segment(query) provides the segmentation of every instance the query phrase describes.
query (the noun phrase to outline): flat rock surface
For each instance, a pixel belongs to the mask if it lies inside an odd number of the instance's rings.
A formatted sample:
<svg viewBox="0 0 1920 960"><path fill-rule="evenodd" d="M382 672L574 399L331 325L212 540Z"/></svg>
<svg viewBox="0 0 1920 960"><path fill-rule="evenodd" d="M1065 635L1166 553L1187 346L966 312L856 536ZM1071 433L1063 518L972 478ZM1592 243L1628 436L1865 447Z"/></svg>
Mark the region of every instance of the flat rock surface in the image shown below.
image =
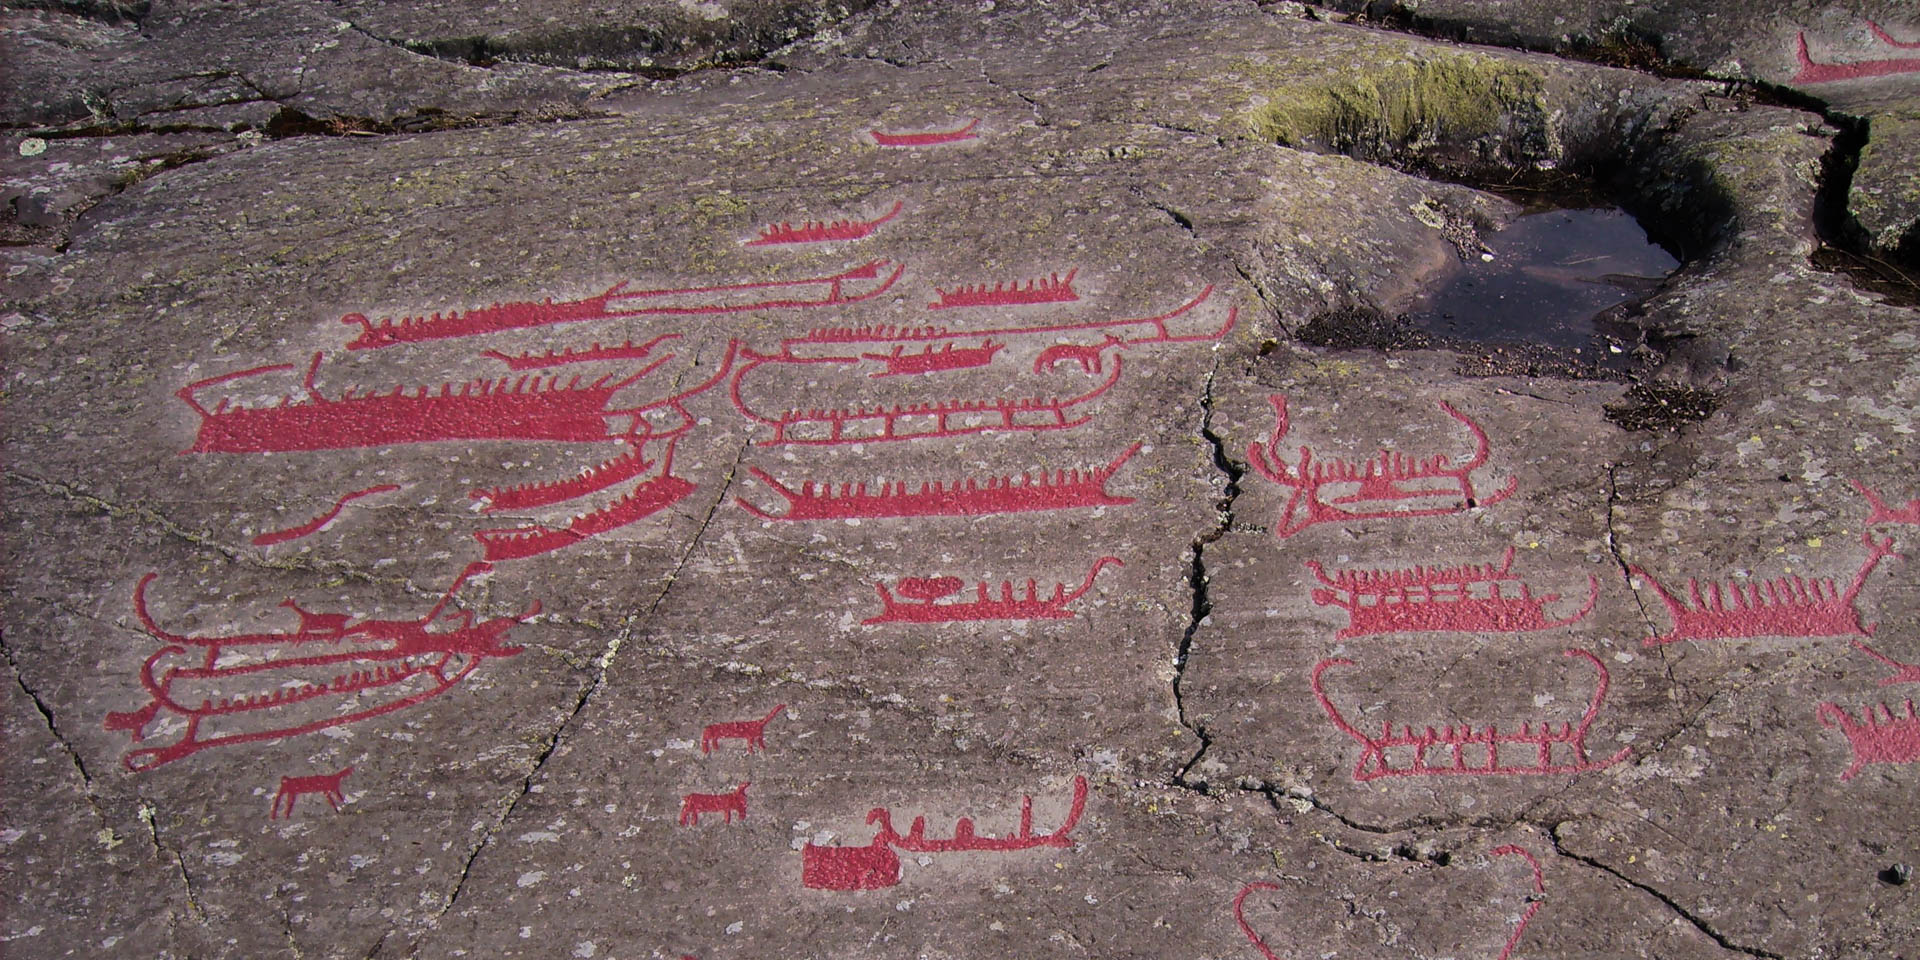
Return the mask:
<svg viewBox="0 0 1920 960"><path fill-rule="evenodd" d="M15 773L0 796L7 957L1920 957L1914 781L1920 774L1920 581L1915 578L1920 351L1912 296L1815 266L1822 241L1894 255L1911 211L1910 71L1795 82L1797 34L1817 63L1858 63L1914 30L1899 9L1719 10L1698 24L1643 3L1630 30L1570 4L1421 4L1420 17L1366 21L1298 4L217 4L7 6L5 403L7 744ZM1491 253L1485 239L1575 182L1629 210L1683 265L1664 279L1526 265L1546 285L1631 287L1582 349L1415 332L1396 317ZM1601 36L1658 39L1663 68L1589 62ZM1449 22L1490 47L1423 37Z"/></svg>

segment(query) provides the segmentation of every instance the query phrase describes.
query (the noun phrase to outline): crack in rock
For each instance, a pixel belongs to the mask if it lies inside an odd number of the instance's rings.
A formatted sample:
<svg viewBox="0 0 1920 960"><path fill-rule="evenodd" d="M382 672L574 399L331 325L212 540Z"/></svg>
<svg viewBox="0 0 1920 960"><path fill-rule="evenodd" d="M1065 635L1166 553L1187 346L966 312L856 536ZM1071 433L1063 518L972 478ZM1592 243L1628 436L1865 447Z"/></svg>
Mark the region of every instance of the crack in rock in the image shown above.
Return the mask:
<svg viewBox="0 0 1920 960"><path fill-rule="evenodd" d="M1213 465L1226 479L1220 499L1215 503L1215 523L1191 541L1188 584L1193 596L1190 615L1173 660L1172 694L1180 723L1201 742L1195 753L1172 777L1172 785L1205 793L1209 789L1205 781L1191 779L1190 775L1203 760L1212 744L1212 738L1203 723L1189 716L1184 689L1185 676L1194 638L1211 613L1212 602L1205 562L1205 548L1225 536L1234 526L1233 506L1241 490L1240 483L1247 469L1227 456L1224 438L1212 429L1214 381L1221 363L1217 357L1204 380L1202 393L1198 401L1200 412L1199 435L1207 443Z"/></svg>
<svg viewBox="0 0 1920 960"><path fill-rule="evenodd" d="M1606 874L1625 884L1654 898L1724 949L1765 960L1785 960L1784 956L1761 947L1744 945L1736 942L1716 930L1702 918L1688 910L1673 898L1655 887L1627 876L1620 871L1594 858L1575 853L1567 848L1561 835L1562 823L1555 823L1546 831L1556 854L1566 859L1582 864Z"/></svg>

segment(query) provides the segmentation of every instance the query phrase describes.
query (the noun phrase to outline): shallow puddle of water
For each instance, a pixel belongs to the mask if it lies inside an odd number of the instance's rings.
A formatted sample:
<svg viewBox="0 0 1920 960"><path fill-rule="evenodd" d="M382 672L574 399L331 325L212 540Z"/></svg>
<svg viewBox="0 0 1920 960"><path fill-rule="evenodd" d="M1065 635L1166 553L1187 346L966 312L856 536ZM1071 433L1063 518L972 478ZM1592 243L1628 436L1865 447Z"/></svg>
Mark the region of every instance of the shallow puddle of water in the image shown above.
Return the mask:
<svg viewBox="0 0 1920 960"><path fill-rule="evenodd" d="M1468 263L1445 283L1421 297L1408 314L1416 327L1449 339L1489 343L1524 343L1576 349L1592 346L1596 332L1592 319L1607 308L1649 294L1680 262L1650 240L1632 216L1619 209L1558 209L1522 216L1497 233L1483 237L1492 257Z"/></svg>

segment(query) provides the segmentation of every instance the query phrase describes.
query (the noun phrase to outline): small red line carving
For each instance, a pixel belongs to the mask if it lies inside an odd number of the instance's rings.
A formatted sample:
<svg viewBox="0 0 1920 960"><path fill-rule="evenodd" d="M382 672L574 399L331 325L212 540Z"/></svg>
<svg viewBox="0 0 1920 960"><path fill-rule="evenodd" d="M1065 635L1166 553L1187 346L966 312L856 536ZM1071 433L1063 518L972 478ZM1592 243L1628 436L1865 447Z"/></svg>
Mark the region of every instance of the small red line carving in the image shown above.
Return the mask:
<svg viewBox="0 0 1920 960"><path fill-rule="evenodd" d="M909 482L883 483L877 493L869 493L867 483L841 483L836 494L831 483L818 486L807 480L797 492L753 466L748 471L789 503L785 515L770 514L741 497L738 502L745 509L764 520L809 520L888 517L965 516L1130 504L1134 498L1113 496L1104 489L1107 482L1142 446L1137 442L1104 466L1085 470L1061 470L1050 476L1044 470L1036 477L1031 471L1017 479L1007 476L987 479L984 483L970 478L947 485L939 481L922 482L916 491Z"/></svg>
<svg viewBox="0 0 1920 960"><path fill-rule="evenodd" d="M745 741L748 753L754 752L755 748L767 749L764 730L769 721L785 709L786 705L781 703L757 720L735 721L711 724L704 728L700 744L703 754L708 754L721 740L736 739Z"/></svg>
<svg viewBox="0 0 1920 960"><path fill-rule="evenodd" d="M1872 658L1893 669L1895 673L1880 680L1878 685L1883 686L1907 683L1920 683L1920 664L1902 662L1888 656L1859 640L1854 638L1851 642L1854 647Z"/></svg>
<svg viewBox="0 0 1920 960"><path fill-rule="evenodd" d="M1011 431L1048 431L1074 428L1090 421L1093 415L1078 410L1111 389L1121 376L1119 352L1141 345L1215 341L1235 326L1238 308L1229 307L1224 323L1215 329L1175 334L1171 325L1210 298L1213 288L1208 286L1192 299L1163 315L1118 320L954 330L944 326L825 328L782 341L778 352L764 353L743 347L745 359L729 387L735 407L749 419L772 428L774 444L839 445ZM1031 335L1103 333L1097 344L1054 344L1041 351L1032 369L1037 375L1065 363L1078 363L1087 374L1102 373L1106 350L1116 354L1105 380L1065 396L984 399L945 399L931 402L836 409L756 409L743 394L744 381L763 365L818 364L852 367L874 360L885 366L872 377L913 375L986 367L1006 342L995 338ZM891 352L861 351L857 347L872 344ZM907 352L912 344L926 344L919 353ZM979 337L980 347L960 346Z"/></svg>
<svg viewBox="0 0 1920 960"><path fill-rule="evenodd" d="M292 364L260 367L190 383L176 392L202 419L196 440L186 453L256 453L345 449L454 440L510 439L585 442L619 439L607 433L607 417L636 411L605 409L615 394L655 371L664 359L616 382L611 373L582 386L579 376L563 382L560 376L470 380L456 390L451 383L441 383L437 392L424 385L409 393L405 386L356 396L350 386L336 399L321 395L313 383L323 355L315 353L303 380L304 398L283 397L275 407L230 406L225 397L210 411L195 400L197 390L237 379L293 369Z"/></svg>
<svg viewBox="0 0 1920 960"><path fill-rule="evenodd" d="M1904 700L1905 716L1900 716L1886 703L1865 707L1861 721L1855 721L1839 705L1825 701L1817 706L1816 715L1822 725L1829 728L1838 725L1849 741L1854 757L1852 764L1841 776L1842 780L1852 779L1867 763L1904 764L1920 761L1920 719L1912 699Z"/></svg>
<svg viewBox="0 0 1920 960"><path fill-rule="evenodd" d="M1575 648L1564 651L1564 656L1581 658L1592 664L1599 674L1595 693L1577 725L1568 721L1557 732L1549 720L1536 733L1527 722L1518 733L1499 733L1493 724L1479 731L1466 724L1439 729L1429 726L1417 734L1409 724L1395 735L1391 721L1384 722L1379 737L1370 737L1348 723L1324 692L1321 675L1331 666L1353 666L1353 661L1339 658L1323 660L1312 669L1310 682L1317 701L1336 727L1361 743L1365 748L1352 773L1358 783L1387 777L1435 776L1540 775L1582 773L1611 766L1628 756L1631 748L1624 748L1606 760L1595 762L1588 757L1585 739L1609 688L1609 674L1603 663L1589 651ZM1532 764L1502 763L1501 748L1508 745L1525 745L1535 750ZM1410 763L1395 768L1387 751L1411 747ZM1557 763L1551 753L1556 744L1564 744L1572 755ZM1444 751L1441 765L1428 765L1428 753L1437 747ZM1470 762L1466 753L1472 747L1483 753L1483 762Z"/></svg>
<svg viewBox="0 0 1920 960"><path fill-rule="evenodd" d="M746 792L751 783L744 782L732 792L718 794L689 793L684 796L678 824L698 826L700 814L719 812L724 814L726 823L731 823L735 813L744 821L747 815Z"/></svg>
<svg viewBox="0 0 1920 960"><path fill-rule="evenodd" d="M372 321L359 312L342 317L342 323L361 325L362 333L347 345L349 349L374 349L398 344L471 336L508 330L586 321L649 315L709 315L764 310L832 306L867 301L887 291L906 269L903 263L886 272L889 262L883 258L832 275L786 280L628 291L624 280L596 297L560 303L508 303L468 311ZM824 287L814 298L771 295L762 291L789 291ZM848 294L849 283L882 280L871 290ZM712 298L723 298L723 302L700 302Z"/></svg>
<svg viewBox="0 0 1920 960"><path fill-rule="evenodd" d="M1896 524L1920 526L1920 496L1909 500L1904 506L1897 508L1890 507L1878 494L1858 481L1848 481L1866 500L1873 510L1865 523L1870 524Z"/></svg>
<svg viewBox="0 0 1920 960"><path fill-rule="evenodd" d="M952 343L945 343L937 350L930 344L917 353L905 354L905 345L895 345L889 354L861 353L862 359L881 361L887 366L882 370L869 375L874 378L925 374L989 366L995 353L1004 348L1005 344L984 339L979 347L957 347Z"/></svg>
<svg viewBox="0 0 1920 960"><path fill-rule="evenodd" d="M134 611L147 632L164 644L143 663L140 680L151 700L144 708L130 713L108 712L105 729L127 731L137 743L161 710L186 718L186 729L172 745L128 751L122 762L133 772L148 770L209 748L289 737L367 719L416 705L447 691L467 677L487 659L517 655L523 648L504 643L511 628L532 618L541 608L537 600L521 614L475 622L472 610L449 616L458 623L452 630L429 630L470 576L492 569L488 563L469 564L432 609L419 620L352 620L346 615L305 611L290 599L282 604L298 614L301 626L293 632L210 636L179 635L163 630L153 619L146 604L145 591L157 574L147 574L134 589ZM315 712L295 708L329 698L339 703L341 712L304 720ZM199 666L159 665L168 658L191 657L191 648L203 650ZM321 642L333 648L351 642L350 649L316 654L299 652L300 646ZM236 724L237 731L207 734L200 729L207 720ZM204 686L210 694L196 701L175 686ZM236 648L247 652L238 663L220 666L223 653ZM345 671L317 683L302 679L301 673ZM372 693L397 694L393 700L364 707ZM257 684L250 693L229 692L244 681ZM277 656L274 647L292 648Z"/></svg>
<svg viewBox="0 0 1920 960"><path fill-rule="evenodd" d="M393 484L382 484L344 494L338 498L329 510L307 522L295 526L260 534L252 539L252 545L263 547L302 538L320 532L338 518L348 502L360 498L399 490L401 486Z"/></svg>
<svg viewBox="0 0 1920 960"><path fill-rule="evenodd" d="M899 861L893 850L927 854L962 852L1015 852L1046 847L1066 848L1075 845L1070 833L1083 815L1088 791L1085 776L1075 776L1069 812L1060 828L1048 834L1033 834L1032 796L1023 796L1020 826L1014 835L1003 837L976 836L973 821L968 817L957 818L952 838L927 839L925 817L916 817L905 836L895 832L888 808L874 807L865 818L868 825L879 825L872 843L864 847L830 847L807 843L802 850L802 879L804 887L840 891L874 889L895 885L900 880Z"/></svg>
<svg viewBox="0 0 1920 960"><path fill-rule="evenodd" d="M1528 904L1514 930L1505 943L1496 960L1509 960L1528 924L1542 906L1541 898L1545 893L1544 874L1537 859L1528 851L1517 845L1508 844L1495 848L1491 852L1492 856L1518 856L1524 859L1531 871L1534 895L1527 898Z"/></svg>
<svg viewBox="0 0 1920 960"><path fill-rule="evenodd" d="M564 527L556 528L538 524L475 531L474 536L483 546L485 559L489 561L526 558L562 549L634 523L682 500L695 489L695 484L671 474L674 438L669 440L661 475L641 482L626 495L601 509L575 516Z"/></svg>
<svg viewBox="0 0 1920 960"><path fill-rule="evenodd" d="M342 780L353 772L353 767L349 766L332 774L297 777L283 776L270 810L270 819L292 818L296 801L302 795L317 794L326 799L334 810L338 811L345 799L342 790Z"/></svg>
<svg viewBox="0 0 1920 960"><path fill-rule="evenodd" d="M543 369L573 364L614 360L637 360L647 358L654 347L666 340L679 338L680 334L668 332L636 346L630 339L617 346L604 346L597 342L582 350L567 348L557 352L551 350L539 356L524 352L516 356L490 349L481 351L480 355L503 362L510 370Z"/></svg>
<svg viewBox="0 0 1920 960"><path fill-rule="evenodd" d="M1802 31L1797 37L1796 55L1801 68L1790 82L1797 83L1821 83L1920 72L1920 58L1888 58L1836 63L1817 63L1810 56L1805 35Z"/></svg>
<svg viewBox="0 0 1920 960"><path fill-rule="evenodd" d="M1509 574L1515 551L1508 546L1498 566L1425 567L1402 570L1341 571L1330 579L1317 561L1306 561L1306 566L1324 586L1311 591L1314 604L1347 610L1349 623L1336 638L1402 632L1531 632L1567 626L1585 618L1594 609L1599 589L1598 578L1589 574L1589 596L1580 610L1565 618L1548 621L1543 607L1560 599L1558 593L1534 597L1528 584ZM1519 582L1519 596L1502 595L1502 582ZM1489 594L1482 597L1471 592L1474 584L1488 584Z"/></svg>
<svg viewBox="0 0 1920 960"><path fill-rule="evenodd" d="M1545 894L1544 875L1536 858L1523 848L1510 844L1495 848L1490 852L1493 857L1516 855L1524 859L1532 870L1534 894L1526 898L1528 904L1514 930L1509 936L1495 960L1509 960L1526 927L1542 905L1540 898ZM1281 889L1277 884L1261 881L1247 883L1233 901L1234 914L1240 930L1253 946L1268 960L1281 960L1244 916L1244 903L1255 891L1277 891Z"/></svg>
<svg viewBox="0 0 1920 960"><path fill-rule="evenodd" d="M862 621L864 625L899 622L913 623L966 622L998 620L1071 619L1076 614L1065 608L1089 590L1100 571L1108 565L1124 566L1119 557L1103 556L1096 561L1080 586L1069 594L1064 583L1057 583L1051 597L1043 599L1038 596L1036 581L1028 579L1023 597L1015 597L1013 581L1002 581L999 599L990 598L988 584L983 581L977 584L977 597L974 601L935 602L961 591L962 582L956 577L924 578L906 578L896 582L895 589L903 600L897 599L884 584L874 584L884 608L881 613Z"/></svg>
<svg viewBox="0 0 1920 960"><path fill-rule="evenodd" d="M1875 37L1881 42L1893 47L1901 49L1920 49L1920 41L1908 42L1897 40L1891 36L1872 20L1865 20L1866 24Z"/></svg>
<svg viewBox="0 0 1920 960"><path fill-rule="evenodd" d="M1504 486L1486 497L1479 494L1470 475L1489 461L1490 443L1481 426L1445 401L1438 402L1442 412L1467 427L1476 442L1474 452L1457 466L1446 453L1419 460L1386 449L1359 465L1336 459L1315 463L1311 449L1301 445L1297 467L1290 467L1280 458L1279 445L1289 429L1287 398L1277 394L1269 397L1276 414L1276 427L1268 443L1250 442L1248 452L1253 468L1270 481L1293 490L1275 532L1283 540L1317 523L1387 518L1413 518L1455 514L1501 502L1515 491L1518 479L1510 477ZM1391 508L1391 504L1411 500L1429 500L1451 498L1447 505L1401 510ZM1354 483L1355 491L1330 500L1322 498L1325 486ZM1420 486L1431 480L1438 485Z"/></svg>
<svg viewBox="0 0 1920 960"><path fill-rule="evenodd" d="M990 288L984 283L972 286L963 285L950 290L936 287L940 300L928 304L928 309L937 310L968 307L1001 306L1072 302L1080 300L1072 285L1078 269L1071 269L1064 278L1055 272L1046 278L1030 279L1022 286L1018 281L994 283Z"/></svg>
<svg viewBox="0 0 1920 960"><path fill-rule="evenodd" d="M756 246L815 243L860 239L869 236L876 228L897 216L903 210L903 201L896 201L886 213L872 220L858 221L843 219L829 223L821 221L808 221L797 227L789 222L768 226L762 229L757 239L747 242L745 246Z"/></svg>
<svg viewBox="0 0 1920 960"><path fill-rule="evenodd" d="M913 147L937 145L972 139L977 136L973 131L979 122L979 118L974 118L964 126L950 131L894 134L870 129L870 134L879 146L888 147Z"/></svg>
<svg viewBox="0 0 1920 960"><path fill-rule="evenodd" d="M1871 552L1843 593L1831 578L1811 581L1795 576L1743 585L1735 581L1708 583L1704 592L1696 578L1688 578L1686 602L1674 596L1656 579L1637 565L1628 567L1629 574L1647 583L1666 607L1675 624L1668 633L1643 640L1646 647L1686 640L1732 639L1775 636L1784 637L1872 636L1875 625L1862 625L1853 603L1868 576L1885 557L1901 557L1892 550L1892 538L1876 542L1870 533L1863 533L1863 541Z"/></svg>

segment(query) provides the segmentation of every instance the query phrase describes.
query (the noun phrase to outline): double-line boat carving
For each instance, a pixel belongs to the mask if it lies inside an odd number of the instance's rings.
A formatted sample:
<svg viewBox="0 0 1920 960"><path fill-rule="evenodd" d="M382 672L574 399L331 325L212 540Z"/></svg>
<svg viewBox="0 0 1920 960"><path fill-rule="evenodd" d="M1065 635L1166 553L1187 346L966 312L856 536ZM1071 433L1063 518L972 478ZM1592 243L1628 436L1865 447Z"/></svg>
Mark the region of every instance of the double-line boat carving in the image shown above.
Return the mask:
<svg viewBox="0 0 1920 960"><path fill-rule="evenodd" d="M769 310L827 307L861 302L880 296L898 280L906 266L879 259L830 275L779 280L629 291L624 280L593 297L570 301L496 303L488 307L421 316L384 317L375 322L362 313L346 314L340 322L361 327L361 333L347 345L350 350L377 349L404 343L416 343L573 323L643 316L698 316Z"/></svg>
<svg viewBox="0 0 1920 960"><path fill-rule="evenodd" d="M1325 659L1313 667L1310 680L1314 696L1334 726L1361 743L1364 750L1353 771L1353 778L1361 783L1383 778L1426 776L1477 776L1577 774L1609 767L1628 756L1631 748L1624 748L1606 760L1594 761L1589 756L1585 740L1609 689L1609 674L1603 663L1589 651L1575 648L1564 651L1565 656L1586 660L1599 673L1595 692L1579 722L1565 721L1558 730L1552 721L1542 721L1537 729L1525 721L1519 731L1500 732L1492 723L1478 730L1469 725L1425 726L1420 732L1405 724L1397 734L1391 721L1384 721L1378 736L1366 734L1348 722L1323 690L1322 676L1332 666L1353 666L1353 661L1342 658ZM1502 754L1519 747L1527 760L1515 761Z"/></svg>
<svg viewBox="0 0 1920 960"><path fill-rule="evenodd" d="M145 575L134 591L134 610L145 630L163 644L141 666L140 681L151 701L138 711L108 713L105 728L125 732L137 743L161 714L184 719L185 728L171 745L130 750L122 759L128 770L145 771L211 748L289 737L356 722L418 705L453 688L488 659L515 656L523 648L505 643L510 630L540 612L537 600L523 613L476 622L472 610L451 614L452 629L434 629L449 604L469 577L492 569L487 563L469 564L431 610L418 620L355 620L345 614L307 612L290 599L283 604L300 618L293 631L207 636L177 634L161 628L150 613L145 593L157 574Z"/></svg>
<svg viewBox="0 0 1920 960"><path fill-rule="evenodd" d="M1223 323L1195 329L1190 315L1213 295L1210 285L1187 302L1166 313L1150 317L1039 324L1005 324L963 328L944 325L823 328L781 341L778 349L767 353L743 347L743 360L730 385L732 401L743 416L772 430L772 444L840 445L991 433L1065 430L1082 425L1094 418L1087 406L1111 390L1122 376L1118 353L1142 346L1215 341L1236 325L1237 309L1229 307ZM846 405L790 406L794 387L780 380L764 388L753 384L783 371L817 380L821 368L866 376L845 381L867 393L871 379L905 378L985 369L1024 347L1019 356L1032 356L1031 377L1071 364L1100 379L1052 393L926 398L904 379L910 400L853 403Z"/></svg>

